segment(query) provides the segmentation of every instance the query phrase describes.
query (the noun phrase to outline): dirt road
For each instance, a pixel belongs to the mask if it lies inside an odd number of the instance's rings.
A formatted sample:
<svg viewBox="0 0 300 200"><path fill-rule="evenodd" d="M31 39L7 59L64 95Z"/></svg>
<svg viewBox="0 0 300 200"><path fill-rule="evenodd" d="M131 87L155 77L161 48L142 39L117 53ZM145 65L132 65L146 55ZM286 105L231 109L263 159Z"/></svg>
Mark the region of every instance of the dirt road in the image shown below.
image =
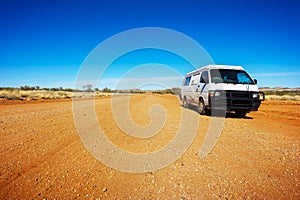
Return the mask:
<svg viewBox="0 0 300 200"><path fill-rule="evenodd" d="M221 136L212 152L202 160L198 156L199 151L211 120L210 116L200 116L195 110L182 108L176 96L144 95L134 95L129 101L130 116L135 123L144 128L150 122L149 110L155 103L163 106L166 117L164 126L159 133L148 139L143 139L124 134L114 120L111 108L111 98L97 99L95 105L98 121L106 135L114 144L127 151L138 153L143 153L158 150L171 142L178 130L181 118L181 110L199 119L200 124L197 128L197 134L190 148L177 160L169 166L157 171L137 174L121 172L108 167L97 160L88 152L82 143L75 127L72 111L72 101L65 101L22 104L0 105L0 153L1 157L0 170L0 199L139 199L300 199L300 182L300 102L282 102L270 101L264 102L259 111L248 114L246 119L235 118L230 115L226 118ZM156 117L154 112L154 117L160 119L160 115Z"/></svg>

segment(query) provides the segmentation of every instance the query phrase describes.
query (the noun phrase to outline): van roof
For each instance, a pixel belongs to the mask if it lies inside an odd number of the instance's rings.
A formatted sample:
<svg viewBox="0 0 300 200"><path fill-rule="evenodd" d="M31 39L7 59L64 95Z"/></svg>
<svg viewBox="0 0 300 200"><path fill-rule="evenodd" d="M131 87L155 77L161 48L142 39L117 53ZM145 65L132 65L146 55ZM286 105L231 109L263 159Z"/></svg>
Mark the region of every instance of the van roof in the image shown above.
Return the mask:
<svg viewBox="0 0 300 200"><path fill-rule="evenodd" d="M229 69L240 70L244 70L242 66L238 66L226 65L213 65L211 64L195 70L188 73L186 76L189 76L194 74L198 74L200 72L204 70L215 69Z"/></svg>

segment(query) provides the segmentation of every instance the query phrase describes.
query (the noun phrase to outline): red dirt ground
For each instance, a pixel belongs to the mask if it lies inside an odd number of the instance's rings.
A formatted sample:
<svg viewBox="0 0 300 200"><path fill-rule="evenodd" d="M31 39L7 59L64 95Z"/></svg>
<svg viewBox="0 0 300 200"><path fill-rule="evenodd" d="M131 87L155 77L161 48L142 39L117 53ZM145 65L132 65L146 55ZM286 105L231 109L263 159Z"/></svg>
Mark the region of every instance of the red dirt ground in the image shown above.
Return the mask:
<svg viewBox="0 0 300 200"><path fill-rule="evenodd" d="M37 101L24 103L1 101L0 106L0 133L1 137L0 148L1 161L0 168L0 199L152 199L300 199L300 145L300 103L291 101L265 101L258 112L249 113L246 118L235 118L229 115L225 120L225 125L218 143L209 155L202 160L197 156L211 119L209 116L201 116L193 110L182 108L176 96L147 94L145 95L134 95L130 100L130 113L133 120L142 127L150 123L149 108L154 104L161 104L167 113L167 117L165 125L159 134L149 139L137 139L123 133L114 121L111 109L111 98L97 99L95 104L98 120L105 133L112 142L124 149L134 152L144 152L157 150L170 142L179 128L180 118L180 111L191 113L200 119L197 135L191 146L185 154L169 166L157 171L138 174L120 172L106 166L94 158L84 147L75 128L72 112L72 101L68 100L41 102Z"/></svg>

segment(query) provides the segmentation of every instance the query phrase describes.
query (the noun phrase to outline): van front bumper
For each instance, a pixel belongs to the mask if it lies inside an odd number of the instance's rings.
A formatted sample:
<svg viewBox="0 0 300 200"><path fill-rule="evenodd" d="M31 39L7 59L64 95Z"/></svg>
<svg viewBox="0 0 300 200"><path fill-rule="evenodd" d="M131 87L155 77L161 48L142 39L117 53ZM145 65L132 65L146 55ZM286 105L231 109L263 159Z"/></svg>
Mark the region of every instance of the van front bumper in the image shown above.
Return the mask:
<svg viewBox="0 0 300 200"><path fill-rule="evenodd" d="M230 111L240 111L244 112L257 111L261 103L265 98L264 92L237 91L233 91L229 90L224 91L218 90L216 91L210 91L209 94L209 109L216 109Z"/></svg>

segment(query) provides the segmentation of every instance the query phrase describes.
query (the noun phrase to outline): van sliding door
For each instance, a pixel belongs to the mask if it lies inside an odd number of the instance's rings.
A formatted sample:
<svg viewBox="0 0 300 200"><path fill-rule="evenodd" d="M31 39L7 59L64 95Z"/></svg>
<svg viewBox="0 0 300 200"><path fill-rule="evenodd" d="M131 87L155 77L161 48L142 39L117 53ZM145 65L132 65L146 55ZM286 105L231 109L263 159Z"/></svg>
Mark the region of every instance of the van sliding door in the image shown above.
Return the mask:
<svg viewBox="0 0 300 200"><path fill-rule="evenodd" d="M194 74L191 79L191 85L190 83L191 93L190 95L191 99L191 103L196 104L198 104L198 100L199 96L198 88L200 79L200 74Z"/></svg>
<svg viewBox="0 0 300 200"><path fill-rule="evenodd" d="M208 71L204 71L201 73L200 82L198 88L198 93L199 91L198 97L199 95L198 99L200 96L204 99L205 105L208 105L208 88L209 80Z"/></svg>

